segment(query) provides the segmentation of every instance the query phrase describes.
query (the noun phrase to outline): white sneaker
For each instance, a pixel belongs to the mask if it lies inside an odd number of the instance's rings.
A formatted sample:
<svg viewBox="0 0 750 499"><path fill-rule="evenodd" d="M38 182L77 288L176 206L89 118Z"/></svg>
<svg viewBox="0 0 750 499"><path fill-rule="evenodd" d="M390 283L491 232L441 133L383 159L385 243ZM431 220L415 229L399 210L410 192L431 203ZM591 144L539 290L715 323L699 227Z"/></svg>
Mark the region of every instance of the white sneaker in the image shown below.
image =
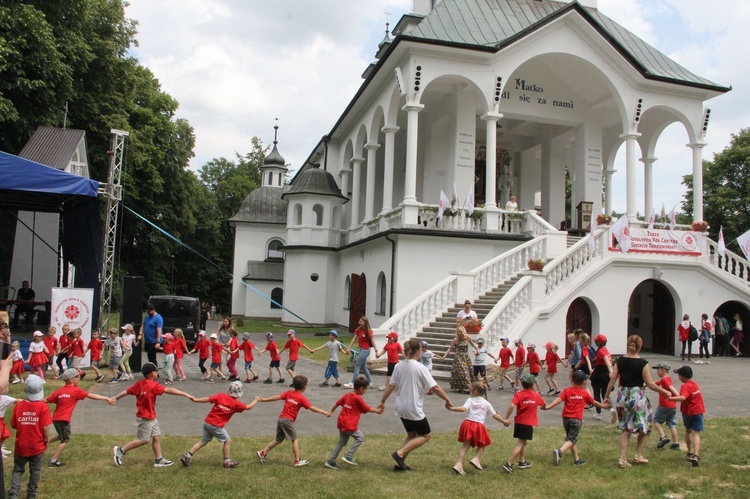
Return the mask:
<svg viewBox="0 0 750 499"><path fill-rule="evenodd" d="M600 413L596 413L593 415L593 419L600 420L602 419L602 417Z"/></svg>
<svg viewBox="0 0 750 499"><path fill-rule="evenodd" d="M352 389L353 387L353 383L346 383L342 386L345 388Z"/></svg>
<svg viewBox="0 0 750 499"><path fill-rule="evenodd" d="M385 388L385 386L382 386L378 387L378 390L381 391L385 391L386 386Z"/></svg>
<svg viewBox="0 0 750 499"><path fill-rule="evenodd" d="M156 459L153 466L156 467L166 467L171 466L175 463L162 457L157 460Z"/></svg>

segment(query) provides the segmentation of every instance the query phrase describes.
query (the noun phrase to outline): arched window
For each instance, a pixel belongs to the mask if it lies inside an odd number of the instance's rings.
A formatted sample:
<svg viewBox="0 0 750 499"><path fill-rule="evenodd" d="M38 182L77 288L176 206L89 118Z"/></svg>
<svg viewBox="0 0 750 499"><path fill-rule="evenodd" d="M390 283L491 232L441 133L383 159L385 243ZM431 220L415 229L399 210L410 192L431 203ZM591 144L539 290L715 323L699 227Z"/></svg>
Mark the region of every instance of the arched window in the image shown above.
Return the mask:
<svg viewBox="0 0 750 499"><path fill-rule="evenodd" d="M315 225L318 226L322 226L323 224L323 213L324 209L322 205L318 204L317 204L313 206L313 211L315 215Z"/></svg>
<svg viewBox="0 0 750 499"><path fill-rule="evenodd" d="M294 224L298 226L302 225L302 208L301 204L296 204L294 208Z"/></svg>
<svg viewBox="0 0 750 499"><path fill-rule="evenodd" d="M282 186L282 180L283 176L280 172L278 179L278 186Z"/></svg>
<svg viewBox="0 0 750 499"><path fill-rule="evenodd" d="M269 172L268 176L268 180L267 185L272 185L273 181L273 173L271 172Z"/></svg>
<svg viewBox="0 0 750 499"><path fill-rule="evenodd" d="M279 249L285 244L280 240L275 239L270 241L269 242L267 248L267 254L266 258L269 260L284 260L284 253Z"/></svg>
<svg viewBox="0 0 750 499"><path fill-rule="evenodd" d="M387 292L387 287L385 274L381 272L378 277L377 284L377 307L376 314L386 314Z"/></svg>
<svg viewBox="0 0 750 499"><path fill-rule="evenodd" d="M283 304L283 288L274 288L271 293L271 297L274 301L278 303L279 305L275 303L271 302L269 307L272 309L280 309Z"/></svg>
<svg viewBox="0 0 750 499"><path fill-rule="evenodd" d="M350 308L351 282L350 277L351 276L347 275L345 281L345 288L344 292L345 302L345 309L347 310L351 309Z"/></svg>

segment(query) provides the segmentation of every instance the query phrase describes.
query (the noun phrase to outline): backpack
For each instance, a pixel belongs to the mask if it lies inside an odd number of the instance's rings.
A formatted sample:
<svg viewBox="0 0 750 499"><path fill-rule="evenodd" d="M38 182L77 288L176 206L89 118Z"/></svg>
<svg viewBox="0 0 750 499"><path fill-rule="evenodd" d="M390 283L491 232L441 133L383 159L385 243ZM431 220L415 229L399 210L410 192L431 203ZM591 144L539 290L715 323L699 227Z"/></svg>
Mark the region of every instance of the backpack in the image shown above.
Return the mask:
<svg viewBox="0 0 750 499"><path fill-rule="evenodd" d="M693 342L697 340L699 336L697 329L691 323L689 329L689 341Z"/></svg>

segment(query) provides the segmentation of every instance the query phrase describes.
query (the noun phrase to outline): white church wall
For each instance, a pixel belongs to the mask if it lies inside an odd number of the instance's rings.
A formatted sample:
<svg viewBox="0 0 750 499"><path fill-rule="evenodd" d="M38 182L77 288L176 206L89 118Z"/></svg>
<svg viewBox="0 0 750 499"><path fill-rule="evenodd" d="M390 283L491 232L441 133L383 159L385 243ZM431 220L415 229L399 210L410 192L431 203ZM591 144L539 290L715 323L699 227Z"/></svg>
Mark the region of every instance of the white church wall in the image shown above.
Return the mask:
<svg viewBox="0 0 750 499"><path fill-rule="evenodd" d="M287 252L285 264L284 286L285 294L285 306L293 312L312 324L326 324L333 322L330 316L330 312L335 302L335 279L338 267L334 253L329 251L301 251L293 250ZM282 317L285 322L298 323L300 320L284 310Z"/></svg>
<svg viewBox="0 0 750 499"><path fill-rule="evenodd" d="M242 278L248 274L248 260L263 261L266 257L267 243L274 238L286 242L286 229L284 225L276 224L237 223L235 231L235 246L233 266L232 293L232 301L231 314L246 316L252 315L251 309L257 308L253 303L257 301L256 294L242 284Z"/></svg>

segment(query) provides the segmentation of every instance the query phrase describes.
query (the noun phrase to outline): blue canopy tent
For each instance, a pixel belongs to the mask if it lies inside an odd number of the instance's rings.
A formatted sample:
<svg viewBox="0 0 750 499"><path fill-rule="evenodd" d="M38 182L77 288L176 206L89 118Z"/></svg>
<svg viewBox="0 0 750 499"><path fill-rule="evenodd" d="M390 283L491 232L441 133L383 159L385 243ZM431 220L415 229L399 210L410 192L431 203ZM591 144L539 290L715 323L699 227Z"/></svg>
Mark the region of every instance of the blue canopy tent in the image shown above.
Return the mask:
<svg viewBox="0 0 750 499"><path fill-rule="evenodd" d="M53 168L0 151L0 207L15 211L28 211L61 213L61 235L60 239L65 263L76 267L75 287L94 288L94 324L98 324L99 296L99 275L102 258L102 237L100 217L98 205L98 182Z"/></svg>

